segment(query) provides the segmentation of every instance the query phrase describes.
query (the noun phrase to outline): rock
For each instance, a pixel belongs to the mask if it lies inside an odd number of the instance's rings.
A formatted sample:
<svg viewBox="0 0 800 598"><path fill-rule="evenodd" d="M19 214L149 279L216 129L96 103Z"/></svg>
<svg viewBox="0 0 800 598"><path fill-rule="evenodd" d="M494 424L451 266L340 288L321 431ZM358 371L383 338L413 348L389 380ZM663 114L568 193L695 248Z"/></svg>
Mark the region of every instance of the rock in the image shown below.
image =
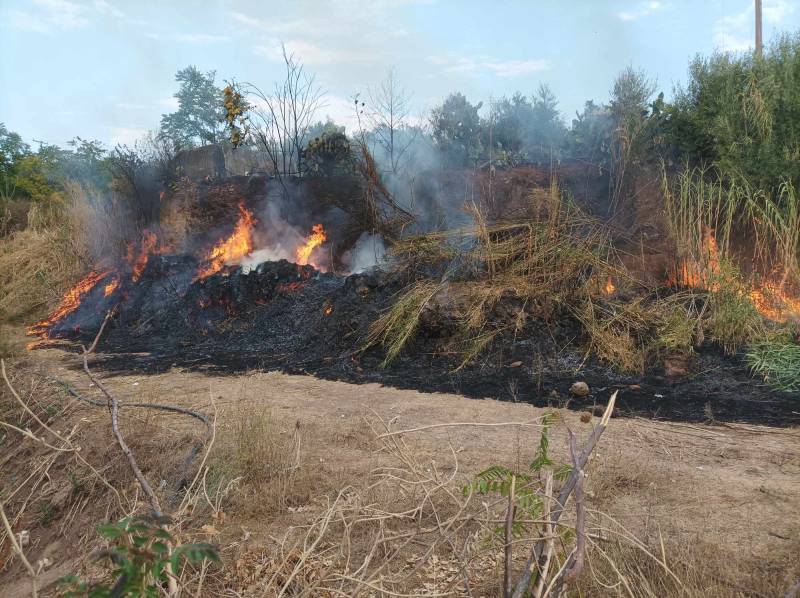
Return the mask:
<svg viewBox="0 0 800 598"><path fill-rule="evenodd" d="M666 377L671 379L674 378L680 378L684 377L688 374L689 366L689 360L687 356L681 355L675 355L664 358L664 372Z"/></svg>
<svg viewBox="0 0 800 598"><path fill-rule="evenodd" d="M588 395L590 391L588 384L582 381L577 381L572 384L570 388L570 392L573 396L578 397L584 397Z"/></svg>

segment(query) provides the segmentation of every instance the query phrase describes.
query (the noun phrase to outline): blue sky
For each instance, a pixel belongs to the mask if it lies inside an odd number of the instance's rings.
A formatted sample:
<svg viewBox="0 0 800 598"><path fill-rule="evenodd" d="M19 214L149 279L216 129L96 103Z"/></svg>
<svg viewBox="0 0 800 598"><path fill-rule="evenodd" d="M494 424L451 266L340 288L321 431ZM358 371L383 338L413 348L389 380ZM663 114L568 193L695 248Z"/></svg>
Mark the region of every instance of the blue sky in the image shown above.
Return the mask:
<svg viewBox="0 0 800 598"><path fill-rule="evenodd" d="M1 0L0 13L0 121L26 138L61 144L76 135L109 143L130 142L159 125L160 115L175 109L175 72L189 64L217 72L218 81L234 78L269 88L280 75L279 46L283 41L315 76L328 95L320 114L350 125L353 119L350 97L380 83L390 67L413 98L413 114L420 119L449 92L459 90L475 101L508 95L517 90L530 95L542 81L550 85L559 99L562 113L568 122L587 99L606 100L615 75L628 65L643 68L669 96L674 85L685 79L689 59L697 53L709 54L716 49L742 51L753 45L753 0L572 0L482 1L462 0L266 0L168 1L135 0ZM800 30L800 0L764 0L765 40L779 32Z"/></svg>

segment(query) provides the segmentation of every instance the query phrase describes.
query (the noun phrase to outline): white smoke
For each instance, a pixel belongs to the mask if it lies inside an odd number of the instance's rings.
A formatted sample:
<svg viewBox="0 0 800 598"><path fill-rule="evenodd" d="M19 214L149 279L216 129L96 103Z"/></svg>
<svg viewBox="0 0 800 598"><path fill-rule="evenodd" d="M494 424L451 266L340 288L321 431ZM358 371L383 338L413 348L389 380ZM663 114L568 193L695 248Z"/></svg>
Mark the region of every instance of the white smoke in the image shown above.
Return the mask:
<svg viewBox="0 0 800 598"><path fill-rule="evenodd" d="M382 237L368 233L362 233L362 234L352 248L343 254L342 261L348 268L351 274L359 273L374 267L381 267L387 263L386 249Z"/></svg>

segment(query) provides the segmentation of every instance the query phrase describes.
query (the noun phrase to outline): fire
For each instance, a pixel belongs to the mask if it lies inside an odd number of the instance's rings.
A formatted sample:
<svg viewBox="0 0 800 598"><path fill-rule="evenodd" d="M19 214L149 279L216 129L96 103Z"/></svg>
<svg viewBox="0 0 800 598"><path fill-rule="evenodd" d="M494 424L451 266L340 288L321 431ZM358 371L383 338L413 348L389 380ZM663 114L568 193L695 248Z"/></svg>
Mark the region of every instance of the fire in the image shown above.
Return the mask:
<svg viewBox="0 0 800 598"><path fill-rule="evenodd" d="M131 280L134 282L138 281L147 265L149 259L149 255L155 251L158 240L155 233L145 230L143 233L139 246L139 252L138 256L134 256L134 243L132 242L128 245L127 258L128 263L132 266L132 271Z"/></svg>
<svg viewBox="0 0 800 598"><path fill-rule="evenodd" d="M49 315L46 319L36 323L29 327L28 334L46 335L47 331L51 325L65 317L77 309L85 295L91 291L94 287L110 273L109 271L91 271L85 276L71 289L64 295L59 304Z"/></svg>
<svg viewBox="0 0 800 598"><path fill-rule="evenodd" d="M110 296L119 286L119 276L114 276L110 282L105 285L104 290L104 297Z"/></svg>
<svg viewBox="0 0 800 598"><path fill-rule="evenodd" d="M669 283L678 286L711 290L718 290L719 283L713 280L720 273L719 251L717 241L713 229L703 226L703 256L699 259L684 259L673 276L669 279Z"/></svg>
<svg viewBox="0 0 800 598"><path fill-rule="evenodd" d="M305 265L309 263L309 259L314 249L323 243L327 240L327 236L323 228L322 224L315 224L312 228L312 232L304 244L296 249L296 263L299 265Z"/></svg>
<svg viewBox="0 0 800 598"><path fill-rule="evenodd" d="M720 282L716 279L720 272L720 263L718 246L713 229L703 227L705 256L700 260L683 260L680 265L674 277L670 278L669 283L676 285L713 291L720 291ZM760 314L766 318L781 323L786 323L790 317L800 317L800 298L791 296L782 285L768 281L758 286L740 291L743 295L746 292L751 303Z"/></svg>
<svg viewBox="0 0 800 598"><path fill-rule="evenodd" d="M611 276L609 276L606 283L604 288L604 292L606 295L610 295L614 293L616 290L616 288L613 282L613 280Z"/></svg>
<svg viewBox="0 0 800 598"><path fill-rule="evenodd" d="M212 248L205 267L201 267L197 277L201 279L214 274L220 270L226 263L235 262L253 251L252 229L256 225L256 220L251 212L245 208L244 204L240 203L238 207L239 211L239 217L233 233L226 239L219 242Z"/></svg>
<svg viewBox="0 0 800 598"><path fill-rule="evenodd" d="M749 293L749 298L757 311L767 318L776 322L785 323L792 317L800 318L800 298L791 297L780 285L772 282L766 282L759 288L752 289Z"/></svg>

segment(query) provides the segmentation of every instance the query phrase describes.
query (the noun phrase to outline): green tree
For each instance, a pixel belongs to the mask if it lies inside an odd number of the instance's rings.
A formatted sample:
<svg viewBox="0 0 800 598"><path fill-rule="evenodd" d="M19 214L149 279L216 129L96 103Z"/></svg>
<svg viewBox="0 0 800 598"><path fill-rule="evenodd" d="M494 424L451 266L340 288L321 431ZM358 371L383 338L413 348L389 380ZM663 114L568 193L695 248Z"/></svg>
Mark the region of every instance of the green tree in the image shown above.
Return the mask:
<svg viewBox="0 0 800 598"><path fill-rule="evenodd" d="M225 113L222 90L214 85L216 73L212 70L204 74L194 66L189 66L177 72L175 79L180 85L179 90L174 96L178 101L179 107L175 113L162 115L160 136L171 140L177 147L188 148L222 142L225 137Z"/></svg>
<svg viewBox="0 0 800 598"><path fill-rule="evenodd" d="M476 163L482 154L482 129L481 120L478 112L482 106L482 101L475 105L471 104L462 93L454 93L447 97L442 105L433 109L430 120L432 126L435 143L444 154L447 161L454 166L465 166Z"/></svg>
<svg viewBox="0 0 800 598"><path fill-rule="evenodd" d="M0 123L0 197L9 198L14 195L15 189L14 174L18 161L31 153L28 144L24 143L20 135L7 129L4 123Z"/></svg>
<svg viewBox="0 0 800 598"><path fill-rule="evenodd" d="M677 90L674 104L668 109L669 117L667 135L676 152L688 157L693 164L714 163L728 176L743 177L751 186L775 193L783 180L790 179L796 187L800 182L800 57L800 33L779 37L766 48L762 58L749 53L717 53L709 57L696 57L691 64L688 84Z"/></svg>
<svg viewBox="0 0 800 598"><path fill-rule="evenodd" d="M529 158L534 160L549 159L563 146L566 134L566 128L558 109L558 101L550 88L545 84L541 84L532 99L532 108L531 121L527 129L526 145Z"/></svg>
<svg viewBox="0 0 800 598"><path fill-rule="evenodd" d="M587 100L581 112L576 112L576 116L569 131L566 144L568 156L573 159L597 166L599 171L607 171L610 163L610 150L614 128L614 123L609 105L596 104L593 100Z"/></svg>

